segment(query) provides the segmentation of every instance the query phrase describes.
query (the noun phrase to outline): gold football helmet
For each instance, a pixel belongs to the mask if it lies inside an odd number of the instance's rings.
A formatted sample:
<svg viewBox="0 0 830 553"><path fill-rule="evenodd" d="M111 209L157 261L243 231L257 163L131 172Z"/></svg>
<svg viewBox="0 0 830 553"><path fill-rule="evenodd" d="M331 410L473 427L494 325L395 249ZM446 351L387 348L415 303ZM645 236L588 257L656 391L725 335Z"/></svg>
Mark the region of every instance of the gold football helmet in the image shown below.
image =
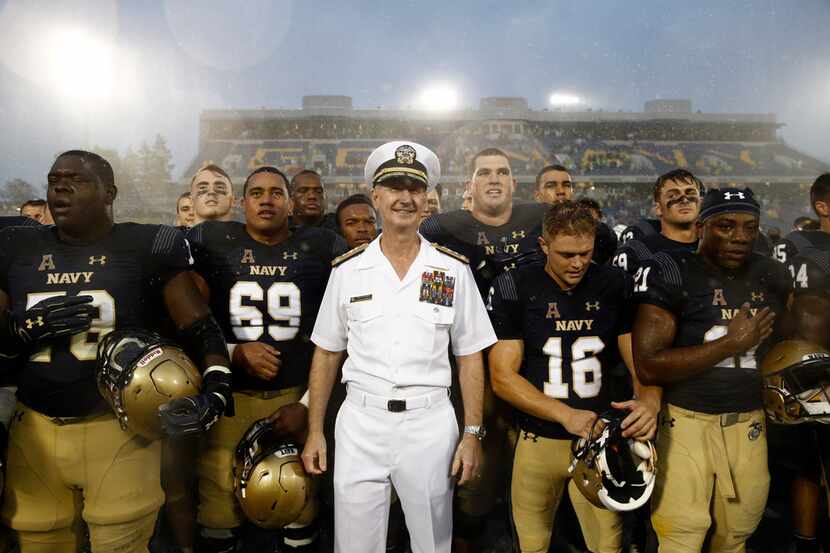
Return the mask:
<svg viewBox="0 0 830 553"><path fill-rule="evenodd" d="M304 525L313 521L317 513L317 505L311 477L305 472L300 456L300 447L281 439L274 433L271 421L266 418L255 422L245 434L236 449L234 467L234 478L235 494L242 510L250 521L262 528L271 529L281 528L293 523Z"/></svg>
<svg viewBox="0 0 830 553"><path fill-rule="evenodd" d="M764 383L764 403L767 414L773 421L783 424L796 424L809 421L830 423L830 351L822 347L803 340L787 340L778 343L769 351L761 362L760 369Z"/></svg>
<svg viewBox="0 0 830 553"><path fill-rule="evenodd" d="M101 341L98 348L96 377L99 391L113 409L124 430L128 429L150 440L163 437L158 408L172 400L200 393L202 378L197 368L180 347L153 333L139 330L110 331Z"/></svg>
<svg viewBox="0 0 830 553"><path fill-rule="evenodd" d="M622 437L621 423L624 417L605 415L597 420L588 438L582 438L574 442L574 458L569 469L575 484L580 491L594 506L617 512L634 510L646 503L650 497L654 487L656 472L656 452L651 441L639 441Z"/></svg>

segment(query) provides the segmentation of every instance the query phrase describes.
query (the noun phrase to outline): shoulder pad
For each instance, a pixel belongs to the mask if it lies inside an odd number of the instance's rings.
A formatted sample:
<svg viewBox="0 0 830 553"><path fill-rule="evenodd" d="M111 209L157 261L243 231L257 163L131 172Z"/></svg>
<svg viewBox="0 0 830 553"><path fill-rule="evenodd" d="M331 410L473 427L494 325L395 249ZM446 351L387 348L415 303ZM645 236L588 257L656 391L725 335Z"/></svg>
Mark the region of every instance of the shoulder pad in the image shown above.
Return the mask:
<svg viewBox="0 0 830 553"><path fill-rule="evenodd" d="M331 263L332 267L336 267L341 264L350 259L362 253L370 244L363 244L363 245L356 247L345 253L333 259Z"/></svg>
<svg viewBox="0 0 830 553"><path fill-rule="evenodd" d="M465 264L469 264L469 259L465 256L451 249L441 245L437 243L432 243L433 247L440 252L445 254Z"/></svg>

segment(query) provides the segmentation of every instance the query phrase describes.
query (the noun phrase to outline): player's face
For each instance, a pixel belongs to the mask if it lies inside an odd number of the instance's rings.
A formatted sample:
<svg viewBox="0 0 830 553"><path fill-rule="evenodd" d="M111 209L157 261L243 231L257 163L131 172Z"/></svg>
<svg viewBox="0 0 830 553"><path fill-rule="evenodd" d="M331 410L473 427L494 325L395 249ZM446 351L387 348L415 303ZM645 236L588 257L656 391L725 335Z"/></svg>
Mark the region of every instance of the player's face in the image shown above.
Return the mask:
<svg viewBox="0 0 830 553"><path fill-rule="evenodd" d="M395 228L402 231L417 230L421 220L421 213L426 203L426 185L408 178L392 178L373 188L372 196L373 202L382 219L384 228Z"/></svg>
<svg viewBox="0 0 830 553"><path fill-rule="evenodd" d="M751 253L759 231L759 216L747 213L725 213L710 217L703 225L700 246L701 253L712 262L726 269L736 269L742 266Z"/></svg>
<svg viewBox="0 0 830 553"><path fill-rule="evenodd" d="M287 185L280 175L269 173L258 173L249 180L243 203L246 226L261 234L272 234L284 229L287 225L292 203L288 196Z"/></svg>
<svg viewBox="0 0 830 553"><path fill-rule="evenodd" d="M183 226L190 227L194 225L195 213L192 201L190 197L184 197L179 199L177 207L177 226Z"/></svg>
<svg viewBox="0 0 830 553"><path fill-rule="evenodd" d="M535 195L536 200L541 203L552 204L572 199L573 195L573 183L568 172L556 170L551 170L544 173L540 179L540 183Z"/></svg>
<svg viewBox="0 0 830 553"><path fill-rule="evenodd" d="M440 213L441 209L440 198L437 190L433 190L428 192L426 201L425 208L422 214L422 220L427 218L434 214Z"/></svg>
<svg viewBox="0 0 830 553"><path fill-rule="evenodd" d="M374 212L372 208L365 204L354 204L343 208L340 212L340 229L350 249L372 241L376 237L377 233L376 221Z"/></svg>
<svg viewBox="0 0 830 553"><path fill-rule="evenodd" d="M301 217L320 217L325 213L324 204L324 189L320 180L317 176L310 174L306 174L298 177L295 181L295 187L292 197L294 204L294 214Z"/></svg>
<svg viewBox="0 0 830 553"><path fill-rule="evenodd" d="M461 210L468 211L472 211L472 196L471 192L467 189L465 189L462 196L462 201Z"/></svg>
<svg viewBox="0 0 830 553"><path fill-rule="evenodd" d="M668 180L661 189L659 201L655 206L655 211L658 217L665 223L677 225L689 225L696 221L700 210L701 200L699 189L695 183L679 180Z"/></svg>
<svg viewBox="0 0 830 553"><path fill-rule="evenodd" d="M109 210L115 195L100 180L94 172L77 156L68 155L57 158L48 175L47 202L57 227L68 230L74 234L88 228L90 221L98 221L109 218Z"/></svg>
<svg viewBox="0 0 830 553"><path fill-rule="evenodd" d="M35 220L39 222L42 222L44 211L42 206L32 205L26 205L21 211L21 215Z"/></svg>
<svg viewBox="0 0 830 553"><path fill-rule="evenodd" d="M191 187L191 196L195 212L195 222L200 222L206 220L221 220L228 217L233 203L233 194L231 183L223 175L207 170L198 172Z"/></svg>
<svg viewBox="0 0 830 553"><path fill-rule="evenodd" d="M563 289L570 289L577 285L583 278L591 262L594 246L595 235L591 234L570 235L561 233L551 237L540 237L539 242L547 257L546 270Z"/></svg>
<svg viewBox="0 0 830 553"><path fill-rule="evenodd" d="M497 155L493 156L482 156L477 159L470 187L472 198L472 211L498 212L502 211L512 204L512 197L516 184L513 178L509 162L505 157Z"/></svg>

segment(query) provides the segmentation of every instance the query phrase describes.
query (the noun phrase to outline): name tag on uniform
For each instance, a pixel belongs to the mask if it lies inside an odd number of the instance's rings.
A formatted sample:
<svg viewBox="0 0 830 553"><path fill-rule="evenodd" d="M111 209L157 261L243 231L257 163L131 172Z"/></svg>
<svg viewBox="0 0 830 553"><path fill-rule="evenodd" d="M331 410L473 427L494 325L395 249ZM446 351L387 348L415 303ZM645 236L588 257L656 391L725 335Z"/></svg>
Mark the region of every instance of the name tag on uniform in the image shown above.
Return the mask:
<svg viewBox="0 0 830 553"><path fill-rule="evenodd" d="M447 276L444 271L433 270L435 271L425 271L422 276L419 301L450 307L453 306L455 277Z"/></svg>
<svg viewBox="0 0 830 553"><path fill-rule="evenodd" d="M355 296L350 298L350 303L355 303L372 300L373 295L371 294L365 294L367 295Z"/></svg>

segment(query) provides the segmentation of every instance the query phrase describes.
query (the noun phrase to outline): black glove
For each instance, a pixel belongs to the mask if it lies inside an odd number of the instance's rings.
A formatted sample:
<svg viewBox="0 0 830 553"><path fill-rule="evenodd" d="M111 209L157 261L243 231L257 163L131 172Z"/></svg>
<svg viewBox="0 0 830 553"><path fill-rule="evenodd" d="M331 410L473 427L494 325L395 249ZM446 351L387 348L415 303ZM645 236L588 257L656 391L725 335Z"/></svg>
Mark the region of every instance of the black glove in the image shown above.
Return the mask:
<svg viewBox="0 0 830 553"><path fill-rule="evenodd" d="M22 317L16 317L10 312L6 312L8 337L20 347L28 347L41 342L75 334L89 330L92 320L96 315L96 308L90 304L94 297L87 295L80 296L58 296L44 299L25 311Z"/></svg>
<svg viewBox="0 0 830 553"><path fill-rule="evenodd" d="M213 370L206 374L203 381L202 393L192 396L176 399L166 404L159 406L159 412L164 433L172 438L204 432L210 429L223 414L233 417L233 397L231 391L231 373L217 370Z"/></svg>

